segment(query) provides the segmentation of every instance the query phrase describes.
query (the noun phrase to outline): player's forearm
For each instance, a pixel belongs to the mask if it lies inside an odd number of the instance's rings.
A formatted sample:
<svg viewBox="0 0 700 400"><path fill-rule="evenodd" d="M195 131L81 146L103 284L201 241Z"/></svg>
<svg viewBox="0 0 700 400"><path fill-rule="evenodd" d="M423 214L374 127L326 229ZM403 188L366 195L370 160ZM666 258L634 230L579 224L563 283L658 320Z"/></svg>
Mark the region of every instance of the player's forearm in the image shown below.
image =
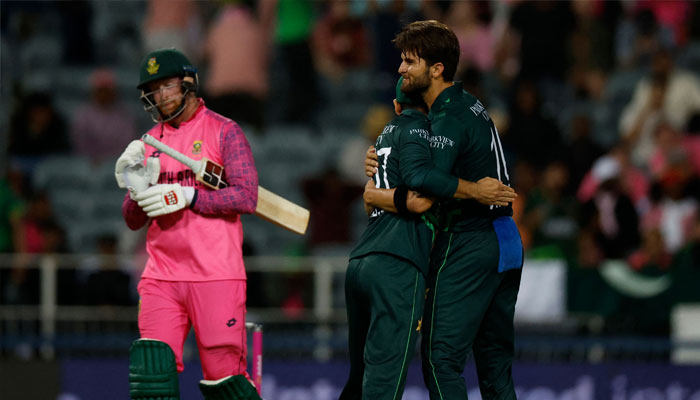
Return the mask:
<svg viewBox="0 0 700 400"><path fill-rule="evenodd" d="M478 195L478 188L476 183L468 181L462 179L458 179L458 185L456 191L453 196L454 198L463 199L476 199Z"/></svg>
<svg viewBox="0 0 700 400"><path fill-rule="evenodd" d="M366 188L363 197L365 204L375 208L379 208L390 212L397 213L398 211L394 204L394 195L395 189Z"/></svg>
<svg viewBox="0 0 700 400"><path fill-rule="evenodd" d="M144 226L148 222L148 217L144 211L139 207L138 203L131 199L128 193L127 193L123 202L122 207L122 214L125 221L128 227L132 230L137 230Z"/></svg>
<svg viewBox="0 0 700 400"><path fill-rule="evenodd" d="M218 190L213 190L199 189L192 209L200 214L211 215L251 214L255 212L257 203L257 180L255 185L251 185L249 181L239 185L234 184L226 188Z"/></svg>
<svg viewBox="0 0 700 400"><path fill-rule="evenodd" d="M219 190L198 190L197 197L192 209L197 212L208 215L218 215L251 214L255 212L257 203L257 197L258 177L252 153L243 132L237 124L231 123L221 135L220 146L224 168L226 172L226 179L229 186Z"/></svg>
<svg viewBox="0 0 700 400"><path fill-rule="evenodd" d="M421 193L440 198L451 198L457 189L458 179L452 176L435 165L431 158L430 149L427 144L420 141L407 142L402 150L399 163L402 177L406 185L412 189Z"/></svg>

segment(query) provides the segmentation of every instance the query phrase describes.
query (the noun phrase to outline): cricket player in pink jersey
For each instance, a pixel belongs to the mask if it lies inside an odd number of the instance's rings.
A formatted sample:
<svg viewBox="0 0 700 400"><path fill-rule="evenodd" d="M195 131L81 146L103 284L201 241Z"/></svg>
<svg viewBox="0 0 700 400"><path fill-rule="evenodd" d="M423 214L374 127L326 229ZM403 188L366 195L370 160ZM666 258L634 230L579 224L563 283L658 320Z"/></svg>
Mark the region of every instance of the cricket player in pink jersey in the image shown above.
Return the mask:
<svg viewBox="0 0 700 400"><path fill-rule="evenodd" d="M194 159L205 157L225 167L228 187L218 190L208 189L198 182L189 168L140 141L131 142L116 164L115 173L119 186L128 190L122 209L127 226L135 230L148 225L146 248L149 257L138 287L140 302L138 321L141 339L134 342L130 350L130 393L132 400L179 399L178 373L184 369L182 359L183 345L191 327L195 330L204 379L199 386L206 400L260 399L246 372L246 333L245 326L246 276L242 255L243 232L239 215L253 213L256 209L258 178L250 148L242 130L235 122L209 110L197 95L198 81L196 70L182 53L173 49L161 49L149 53L140 65L138 87L142 92L141 99L157 124L148 133L169 146Z"/></svg>

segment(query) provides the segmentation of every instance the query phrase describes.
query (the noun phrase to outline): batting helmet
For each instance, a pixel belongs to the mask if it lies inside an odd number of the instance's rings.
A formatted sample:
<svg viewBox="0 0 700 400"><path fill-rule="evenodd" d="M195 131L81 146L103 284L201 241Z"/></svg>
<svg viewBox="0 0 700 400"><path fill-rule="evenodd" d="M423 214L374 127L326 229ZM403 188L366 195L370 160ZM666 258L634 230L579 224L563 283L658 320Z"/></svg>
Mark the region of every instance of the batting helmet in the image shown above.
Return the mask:
<svg viewBox="0 0 700 400"><path fill-rule="evenodd" d="M181 84L184 97L190 92L196 93L199 87L197 70L190 62L184 54L173 48L155 50L149 53L141 62L139 68L139 82L137 86L142 92L141 99L144 104L145 110L151 114L152 118L155 122L164 122L172 119L176 117L184 110L185 102L183 101L178 109L172 115L162 115L153 99L152 92L146 92L144 89L147 84L164 78L179 77L183 78Z"/></svg>

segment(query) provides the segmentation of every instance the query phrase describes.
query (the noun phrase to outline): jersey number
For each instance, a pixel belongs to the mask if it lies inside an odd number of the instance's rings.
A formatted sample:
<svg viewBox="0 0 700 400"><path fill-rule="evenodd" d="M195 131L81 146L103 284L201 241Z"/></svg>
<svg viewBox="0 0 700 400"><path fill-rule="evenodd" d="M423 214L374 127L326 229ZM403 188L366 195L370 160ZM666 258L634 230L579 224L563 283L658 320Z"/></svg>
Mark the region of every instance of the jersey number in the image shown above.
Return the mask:
<svg viewBox="0 0 700 400"><path fill-rule="evenodd" d="M391 147L383 147L385 148L378 149L376 153L378 157L380 163L380 167L378 171L374 176L376 188L382 188L389 189L390 187L388 179L387 170L387 165L389 156L391 152ZM383 182L384 186L381 186Z"/></svg>

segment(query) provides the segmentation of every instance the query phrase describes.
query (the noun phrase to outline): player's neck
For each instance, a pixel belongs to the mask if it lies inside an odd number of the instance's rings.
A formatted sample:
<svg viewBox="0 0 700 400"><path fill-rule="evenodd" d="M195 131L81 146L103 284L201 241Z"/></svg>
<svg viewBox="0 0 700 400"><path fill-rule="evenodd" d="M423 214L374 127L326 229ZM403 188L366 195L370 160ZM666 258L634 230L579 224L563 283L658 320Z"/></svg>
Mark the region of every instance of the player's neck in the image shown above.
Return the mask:
<svg viewBox="0 0 700 400"><path fill-rule="evenodd" d="M429 109L431 108L436 98L447 88L453 86L454 83L452 81L446 82L441 78L433 80L431 84L428 88L423 95L424 100Z"/></svg>
<svg viewBox="0 0 700 400"><path fill-rule="evenodd" d="M185 100L186 102L185 108L179 116L168 122L172 126L175 128L179 128L180 124L183 122L189 121L196 112L199 106L199 102L195 96L187 96Z"/></svg>

